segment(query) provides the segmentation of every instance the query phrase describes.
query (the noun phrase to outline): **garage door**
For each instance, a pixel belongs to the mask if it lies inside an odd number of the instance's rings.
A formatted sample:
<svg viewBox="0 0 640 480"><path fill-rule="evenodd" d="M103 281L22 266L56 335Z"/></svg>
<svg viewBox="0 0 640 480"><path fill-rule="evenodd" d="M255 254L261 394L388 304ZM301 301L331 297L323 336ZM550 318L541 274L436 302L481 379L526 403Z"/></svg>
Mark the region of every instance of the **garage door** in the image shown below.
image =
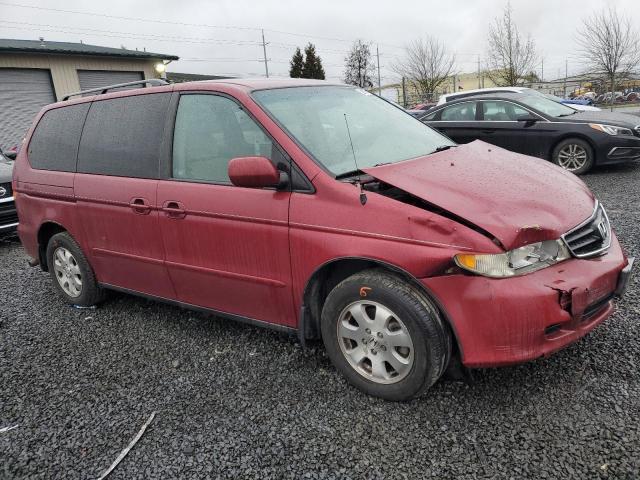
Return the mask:
<svg viewBox="0 0 640 480"><path fill-rule="evenodd" d="M36 115L42 107L56 101L51 78L49 70L0 68L0 147L8 149L19 144L26 133Z"/></svg>
<svg viewBox="0 0 640 480"><path fill-rule="evenodd" d="M78 76L81 90L86 90L98 88L116 84L144 80L143 72L127 71L112 71L90 70L78 70ZM136 86L128 88L139 88L142 86Z"/></svg>

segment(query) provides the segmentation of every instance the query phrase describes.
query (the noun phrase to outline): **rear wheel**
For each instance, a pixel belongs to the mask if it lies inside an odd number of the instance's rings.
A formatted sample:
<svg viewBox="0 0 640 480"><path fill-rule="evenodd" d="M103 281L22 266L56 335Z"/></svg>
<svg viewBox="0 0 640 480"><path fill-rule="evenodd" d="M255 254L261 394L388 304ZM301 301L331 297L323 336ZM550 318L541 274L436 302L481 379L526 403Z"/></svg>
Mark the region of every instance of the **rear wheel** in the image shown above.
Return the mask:
<svg viewBox="0 0 640 480"><path fill-rule="evenodd" d="M420 394L434 384L443 373L450 355L451 339L435 305L419 290L397 277L383 270L369 270L349 277L334 288L327 298L322 313L322 336L328 354L336 368L354 385L368 394L394 401L408 400Z"/></svg>
<svg viewBox="0 0 640 480"><path fill-rule="evenodd" d="M88 307L99 303L104 297L104 290L98 285L93 271L76 241L66 231L55 235L51 238L47 246L46 254L48 269L54 284L65 300L69 304Z"/></svg>
<svg viewBox="0 0 640 480"><path fill-rule="evenodd" d="M552 157L553 162L566 170L578 175L585 173L593 167L594 163L594 155L593 150L589 144L585 141L577 138L572 138L561 141L555 148Z"/></svg>

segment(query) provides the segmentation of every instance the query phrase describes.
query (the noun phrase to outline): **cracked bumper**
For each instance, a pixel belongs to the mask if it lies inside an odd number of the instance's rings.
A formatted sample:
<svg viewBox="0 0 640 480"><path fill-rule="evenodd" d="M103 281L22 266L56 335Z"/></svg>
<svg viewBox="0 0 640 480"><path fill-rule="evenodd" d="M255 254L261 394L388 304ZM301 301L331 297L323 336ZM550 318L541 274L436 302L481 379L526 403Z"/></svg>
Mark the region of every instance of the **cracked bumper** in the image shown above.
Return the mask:
<svg viewBox="0 0 640 480"><path fill-rule="evenodd" d="M462 363L469 367L490 367L519 363L550 355L576 341L605 320L613 311L613 297L624 292L633 261L628 262L614 236L611 247L605 255L591 259L572 259L528 275L503 279L497 279L468 275L456 275L428 278L420 280L438 300L448 316L461 349Z"/></svg>

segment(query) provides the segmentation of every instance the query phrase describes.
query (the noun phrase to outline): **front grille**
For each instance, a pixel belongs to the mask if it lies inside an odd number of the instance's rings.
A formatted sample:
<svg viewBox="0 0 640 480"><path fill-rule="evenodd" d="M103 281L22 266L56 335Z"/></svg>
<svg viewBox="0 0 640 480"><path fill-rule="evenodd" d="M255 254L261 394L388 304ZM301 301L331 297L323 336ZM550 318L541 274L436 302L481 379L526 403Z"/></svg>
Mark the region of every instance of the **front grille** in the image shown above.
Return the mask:
<svg viewBox="0 0 640 480"><path fill-rule="evenodd" d="M562 236L562 238L572 254L576 257L581 258L594 256L605 252L609 247L611 243L611 229L609 220L603 207L597 201L593 214L584 222Z"/></svg>
<svg viewBox="0 0 640 480"><path fill-rule="evenodd" d="M0 199L10 197L12 196L12 187L11 183L0 183Z"/></svg>
<svg viewBox="0 0 640 480"><path fill-rule="evenodd" d="M7 225L13 224L18 222L18 217L14 201L10 201L12 202L0 203L0 227Z"/></svg>

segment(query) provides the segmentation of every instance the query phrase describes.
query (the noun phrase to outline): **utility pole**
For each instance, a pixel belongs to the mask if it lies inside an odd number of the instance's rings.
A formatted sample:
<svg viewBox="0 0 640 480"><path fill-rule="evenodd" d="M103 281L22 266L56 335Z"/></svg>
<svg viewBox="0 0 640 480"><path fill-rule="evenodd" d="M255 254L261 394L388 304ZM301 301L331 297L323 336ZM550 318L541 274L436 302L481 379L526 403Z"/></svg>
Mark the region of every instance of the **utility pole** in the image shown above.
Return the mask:
<svg viewBox="0 0 640 480"><path fill-rule="evenodd" d="M380 69L379 52L379 48L377 44L376 46L377 66L378 86L378 95L381 96L381 80Z"/></svg>
<svg viewBox="0 0 640 480"><path fill-rule="evenodd" d="M481 85L481 60L480 55L478 55L477 66L478 83L478 87L479 89L482 88Z"/></svg>
<svg viewBox="0 0 640 480"><path fill-rule="evenodd" d="M264 35L264 31L263 29L261 30L262 36L262 42L264 58L265 72L267 78L269 77L268 64L266 49L266 44Z"/></svg>
<svg viewBox="0 0 640 480"><path fill-rule="evenodd" d="M568 59L566 59L565 62L565 73L564 82L563 97L566 98L567 96L567 86L568 66Z"/></svg>
<svg viewBox="0 0 640 480"><path fill-rule="evenodd" d="M544 58L542 58L541 63L541 77L540 79L543 83L544 81Z"/></svg>
<svg viewBox="0 0 640 480"><path fill-rule="evenodd" d="M407 104L406 87L406 83L404 75L402 78L402 87L403 103L403 107L406 108L407 108Z"/></svg>

